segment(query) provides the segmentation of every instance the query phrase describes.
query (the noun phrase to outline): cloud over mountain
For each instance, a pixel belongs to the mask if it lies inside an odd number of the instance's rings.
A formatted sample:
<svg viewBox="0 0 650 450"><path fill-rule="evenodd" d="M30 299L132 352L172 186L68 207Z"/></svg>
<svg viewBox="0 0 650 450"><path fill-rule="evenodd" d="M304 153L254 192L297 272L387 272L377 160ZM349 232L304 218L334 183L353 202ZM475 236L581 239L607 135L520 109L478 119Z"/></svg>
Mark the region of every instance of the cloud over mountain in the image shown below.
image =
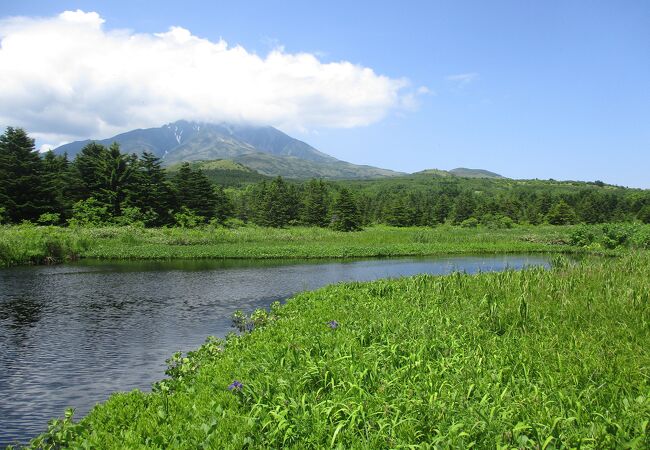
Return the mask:
<svg viewBox="0 0 650 450"><path fill-rule="evenodd" d="M310 53L288 53L279 47L262 57L239 46L230 46L223 40L215 42L195 36L187 29L172 26L167 32L149 34L107 29L98 13L78 10L65 12L50 18L10 18L0 21L0 125L21 126L44 142L54 143L81 138L106 136L137 127L147 127L180 119L215 122L223 121L267 124L293 130L323 127L357 127L379 121L393 110L412 106L418 91L409 89L408 80L392 78L375 73L372 69L344 61L324 63Z"/></svg>

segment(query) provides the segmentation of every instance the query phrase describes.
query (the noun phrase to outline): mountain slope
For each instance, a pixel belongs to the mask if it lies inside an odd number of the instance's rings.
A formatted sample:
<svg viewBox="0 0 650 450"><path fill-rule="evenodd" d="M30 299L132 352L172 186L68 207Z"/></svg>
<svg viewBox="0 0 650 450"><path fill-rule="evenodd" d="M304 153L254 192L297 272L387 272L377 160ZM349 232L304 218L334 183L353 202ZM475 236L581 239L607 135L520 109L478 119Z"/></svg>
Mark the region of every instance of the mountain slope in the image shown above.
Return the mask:
<svg viewBox="0 0 650 450"><path fill-rule="evenodd" d="M482 169L455 168L448 172L452 174L459 177L472 178L504 178L503 176L493 172Z"/></svg>
<svg viewBox="0 0 650 450"><path fill-rule="evenodd" d="M226 187L235 186L242 186L267 180L271 180L272 178L259 173L239 163L229 160L213 160L211 161L193 161L189 163L192 169L199 170L212 181ZM172 175L176 174L183 163L175 163L166 167L167 172Z"/></svg>
<svg viewBox="0 0 650 450"><path fill-rule="evenodd" d="M370 178L402 175L401 173L369 166L356 165L339 160L319 151L302 141L295 139L272 127L262 127L225 124L211 124L183 121L178 121L158 128L132 130L97 142L104 145L109 145L113 142L118 142L123 152L137 154L148 151L163 159L164 164L168 165L184 161L233 160L253 169L264 175L275 176L280 175L292 178L322 177L339 179L348 178ZM67 153L69 157L74 157L90 140L66 144L55 149L55 154Z"/></svg>
<svg viewBox="0 0 650 450"><path fill-rule="evenodd" d="M482 169L457 168L448 171L437 169L428 169L414 173L413 175L426 175L440 177L450 177L473 178L506 178L501 175Z"/></svg>

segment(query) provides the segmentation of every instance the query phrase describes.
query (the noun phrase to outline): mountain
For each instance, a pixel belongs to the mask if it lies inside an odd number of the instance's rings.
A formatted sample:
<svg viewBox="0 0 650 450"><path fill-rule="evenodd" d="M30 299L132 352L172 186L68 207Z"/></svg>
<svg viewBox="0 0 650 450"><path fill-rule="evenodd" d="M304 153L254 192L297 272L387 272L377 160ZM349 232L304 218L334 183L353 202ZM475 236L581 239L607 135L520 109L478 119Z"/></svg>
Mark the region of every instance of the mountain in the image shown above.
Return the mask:
<svg viewBox="0 0 650 450"><path fill-rule="evenodd" d="M429 169L414 173L413 175L431 175L439 177L452 177L475 178L506 178L498 174L482 169L457 168L448 171L437 169Z"/></svg>
<svg viewBox="0 0 650 450"><path fill-rule="evenodd" d="M335 158L319 151L306 143L291 137L281 131L269 126L264 127L244 125L199 123L181 120L158 128L139 129L120 134L110 138L95 141L106 146L118 141L123 152L140 154L145 151L152 153L161 158L165 165L188 161L232 160L267 176L275 176L280 175L291 178L301 178L320 177L336 179L353 178L376 178L402 175L401 173L369 166L355 165ZM66 153L72 158L92 140L71 142L55 149L55 153L60 154Z"/></svg>

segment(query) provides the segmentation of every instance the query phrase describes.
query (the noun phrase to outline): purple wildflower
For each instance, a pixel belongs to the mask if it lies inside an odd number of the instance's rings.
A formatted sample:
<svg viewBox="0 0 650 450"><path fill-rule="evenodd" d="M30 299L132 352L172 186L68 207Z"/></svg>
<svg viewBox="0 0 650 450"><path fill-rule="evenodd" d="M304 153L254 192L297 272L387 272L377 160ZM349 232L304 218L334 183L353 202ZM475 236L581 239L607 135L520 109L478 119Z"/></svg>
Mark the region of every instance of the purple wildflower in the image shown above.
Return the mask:
<svg viewBox="0 0 650 450"><path fill-rule="evenodd" d="M228 387L229 390L232 391L237 391L242 389L243 387L243 383L237 380L234 380Z"/></svg>
<svg viewBox="0 0 650 450"><path fill-rule="evenodd" d="M328 321L328 326L332 329L336 329L338 326L339 325L337 321L333 320L329 322Z"/></svg>

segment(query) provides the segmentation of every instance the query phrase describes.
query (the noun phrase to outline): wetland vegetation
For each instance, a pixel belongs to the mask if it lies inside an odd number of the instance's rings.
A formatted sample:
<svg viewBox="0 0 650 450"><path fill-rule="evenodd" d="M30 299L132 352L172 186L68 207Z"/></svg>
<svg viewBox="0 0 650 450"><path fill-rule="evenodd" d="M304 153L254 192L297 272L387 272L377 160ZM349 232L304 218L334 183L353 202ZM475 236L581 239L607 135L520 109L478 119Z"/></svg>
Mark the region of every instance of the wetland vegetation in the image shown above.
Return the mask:
<svg viewBox="0 0 650 450"><path fill-rule="evenodd" d="M336 285L294 296L286 305L235 317L245 333L222 340L210 338L199 350L170 358L167 378L156 384L152 393L134 392L116 394L76 423L69 414L51 423L49 432L31 442L34 448L123 448L127 447L232 448L411 448L461 447L534 448L647 448L650 443L650 258L646 252L631 252L617 258L587 258L577 264L559 256L552 270L538 269L469 275L458 273L440 277L429 276Z"/></svg>

